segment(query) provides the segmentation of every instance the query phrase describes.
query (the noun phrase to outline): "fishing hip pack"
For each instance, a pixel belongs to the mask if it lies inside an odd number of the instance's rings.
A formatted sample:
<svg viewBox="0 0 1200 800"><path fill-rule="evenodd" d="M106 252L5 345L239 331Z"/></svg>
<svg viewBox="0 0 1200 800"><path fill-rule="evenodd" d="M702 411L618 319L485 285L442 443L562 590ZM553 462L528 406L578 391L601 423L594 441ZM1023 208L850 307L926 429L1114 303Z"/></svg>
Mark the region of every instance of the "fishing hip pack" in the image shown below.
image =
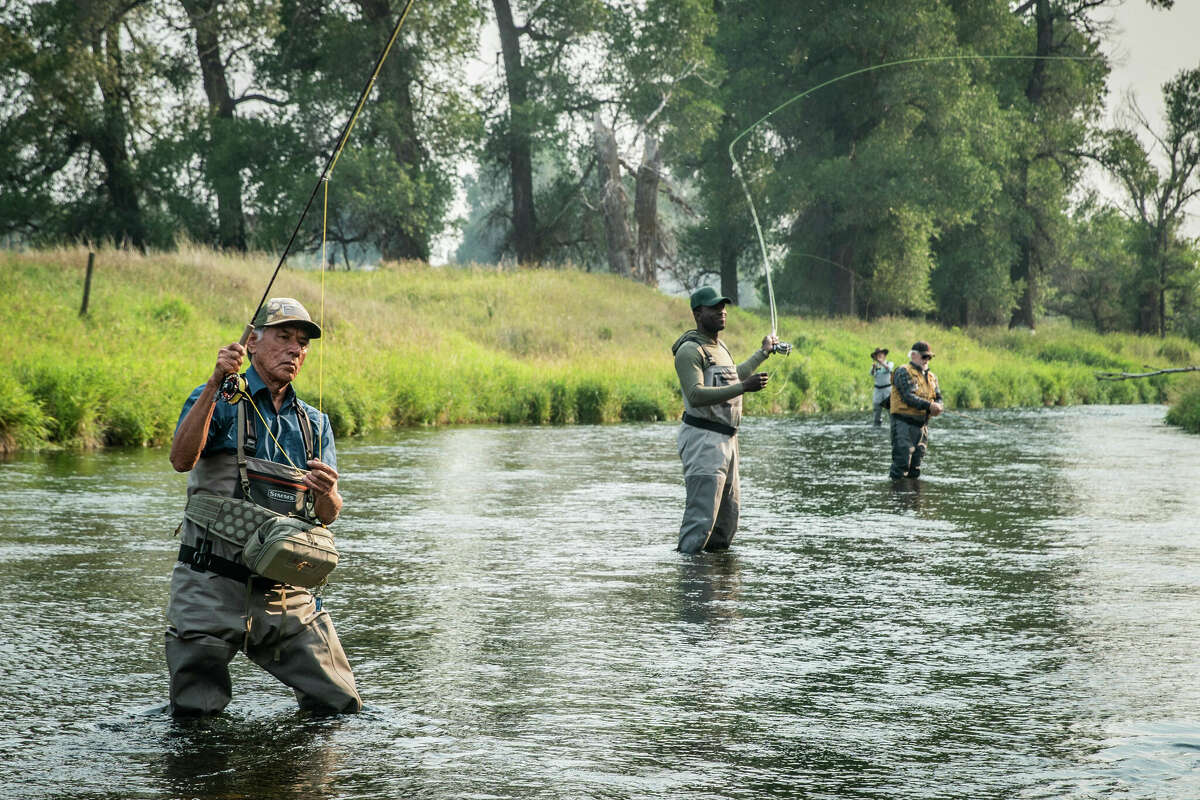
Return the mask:
<svg viewBox="0 0 1200 800"><path fill-rule="evenodd" d="M253 572L275 581L307 588L319 586L337 565L339 559L332 533L326 528L303 518L280 514L248 501L199 492L189 498L184 515L203 529L241 549L241 561Z"/></svg>

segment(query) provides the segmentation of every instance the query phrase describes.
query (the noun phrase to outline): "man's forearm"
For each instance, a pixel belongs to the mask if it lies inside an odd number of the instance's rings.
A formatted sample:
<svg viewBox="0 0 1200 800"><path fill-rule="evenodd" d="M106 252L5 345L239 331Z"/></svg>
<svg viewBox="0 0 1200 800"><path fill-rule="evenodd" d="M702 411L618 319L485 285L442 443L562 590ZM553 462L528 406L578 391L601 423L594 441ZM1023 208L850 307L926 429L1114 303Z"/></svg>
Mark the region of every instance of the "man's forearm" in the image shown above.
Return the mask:
<svg viewBox="0 0 1200 800"><path fill-rule="evenodd" d="M743 380L753 373L768 357L760 348L737 367L737 371L739 379Z"/></svg>
<svg viewBox="0 0 1200 800"><path fill-rule="evenodd" d="M206 442L215 404L217 388L210 383L206 385L177 428L173 439L169 458L176 471L183 472L191 470L198 460Z"/></svg>

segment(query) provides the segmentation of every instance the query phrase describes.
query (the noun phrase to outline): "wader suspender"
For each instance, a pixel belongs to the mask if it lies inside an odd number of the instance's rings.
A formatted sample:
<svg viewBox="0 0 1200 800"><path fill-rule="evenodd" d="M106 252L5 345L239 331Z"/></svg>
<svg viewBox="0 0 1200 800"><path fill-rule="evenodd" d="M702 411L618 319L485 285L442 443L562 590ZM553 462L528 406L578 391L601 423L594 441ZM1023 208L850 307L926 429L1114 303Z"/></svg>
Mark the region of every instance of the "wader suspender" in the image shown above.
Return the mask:
<svg viewBox="0 0 1200 800"><path fill-rule="evenodd" d="M244 499L251 502L251 497L247 466L247 449L253 448L257 453L257 437L253 417L247 413L246 405L254 402L249 396L244 396L237 406L237 458L240 481ZM306 461L313 459L313 433L310 420L297 401L293 401L304 445ZM252 576L246 580L246 597L245 628L243 636L243 652L249 654L249 639L253 619L250 610L254 582ZM305 514L315 520L315 501L310 490L305 495ZM283 616L287 616L287 590L285 585L279 584L281 612ZM279 662L280 649L277 645L274 652L274 661Z"/></svg>
<svg viewBox="0 0 1200 800"><path fill-rule="evenodd" d="M716 365L716 362L708 350L709 345L697 343L699 349L705 357L705 368ZM727 346L719 338L716 343L723 349L729 357L731 362L736 362Z"/></svg>
<svg viewBox="0 0 1200 800"><path fill-rule="evenodd" d="M245 405L254 402L248 396L238 403L237 414L237 459L243 499L250 500L250 491L247 467L247 450L257 451L257 437L253 417L246 413ZM300 406L297 400L294 406L304 445L306 461L314 458L314 445L311 421ZM315 500L310 492L305 492L305 515L315 520Z"/></svg>

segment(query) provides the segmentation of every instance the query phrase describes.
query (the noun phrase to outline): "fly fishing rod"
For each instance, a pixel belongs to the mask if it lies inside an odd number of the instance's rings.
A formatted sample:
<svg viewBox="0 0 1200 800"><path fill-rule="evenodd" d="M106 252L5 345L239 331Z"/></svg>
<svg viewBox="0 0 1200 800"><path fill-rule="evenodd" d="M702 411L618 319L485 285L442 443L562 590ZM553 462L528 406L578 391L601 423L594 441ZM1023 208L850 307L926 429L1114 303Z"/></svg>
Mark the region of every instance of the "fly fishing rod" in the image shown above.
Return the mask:
<svg viewBox="0 0 1200 800"><path fill-rule="evenodd" d="M331 152L275 268L259 302L244 330L238 343L245 346L254 329L254 320L268 299L272 287L289 254L291 249L321 187L327 184L329 177L370 94L415 0L407 0L392 30L390 37L379 55L369 78L363 88L355 106L345 123L334 148ZM220 387L219 396L227 402L235 403L246 389L244 377L235 373L227 376ZM326 267L322 258L322 270Z"/></svg>

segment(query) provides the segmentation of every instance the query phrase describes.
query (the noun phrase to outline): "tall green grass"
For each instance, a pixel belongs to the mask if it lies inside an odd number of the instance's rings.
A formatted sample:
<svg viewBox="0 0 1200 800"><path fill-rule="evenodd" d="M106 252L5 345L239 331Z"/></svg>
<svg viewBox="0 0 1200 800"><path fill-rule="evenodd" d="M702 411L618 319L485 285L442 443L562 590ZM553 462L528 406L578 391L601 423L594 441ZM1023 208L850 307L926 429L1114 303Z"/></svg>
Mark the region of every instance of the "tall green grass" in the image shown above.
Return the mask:
<svg viewBox="0 0 1200 800"><path fill-rule="evenodd" d="M399 426L471 423L584 424L677 418L682 409L669 346L693 322L686 302L625 279L570 270L439 268L407 263L366 271L324 273L290 268L281 272L271 294L297 297L322 323L327 335L314 343L296 387L301 396L327 410L340 437ZM239 338L275 266L271 256L234 257L197 249L147 256L112 249L98 252L88 315L78 315L87 251L66 249L23 254L0 252L0 353L0 449L162 444L169 442L183 399L211 373L218 347ZM781 318L779 335L797 346L791 357L769 359L772 381L763 392L746 396L747 414L800 414L869 408L871 392L868 355L876 345L888 347L900 362L914 339L929 339L938 355L932 363L951 408L1166 401L1170 379L1099 383L1094 371L1196 363L1197 349L1187 340L1093 333L1063 324L1043 326L1036 334L1005 329L949 330L905 318L858 320ZM763 315L732 308L725 338L737 358L752 352L769 328Z"/></svg>

